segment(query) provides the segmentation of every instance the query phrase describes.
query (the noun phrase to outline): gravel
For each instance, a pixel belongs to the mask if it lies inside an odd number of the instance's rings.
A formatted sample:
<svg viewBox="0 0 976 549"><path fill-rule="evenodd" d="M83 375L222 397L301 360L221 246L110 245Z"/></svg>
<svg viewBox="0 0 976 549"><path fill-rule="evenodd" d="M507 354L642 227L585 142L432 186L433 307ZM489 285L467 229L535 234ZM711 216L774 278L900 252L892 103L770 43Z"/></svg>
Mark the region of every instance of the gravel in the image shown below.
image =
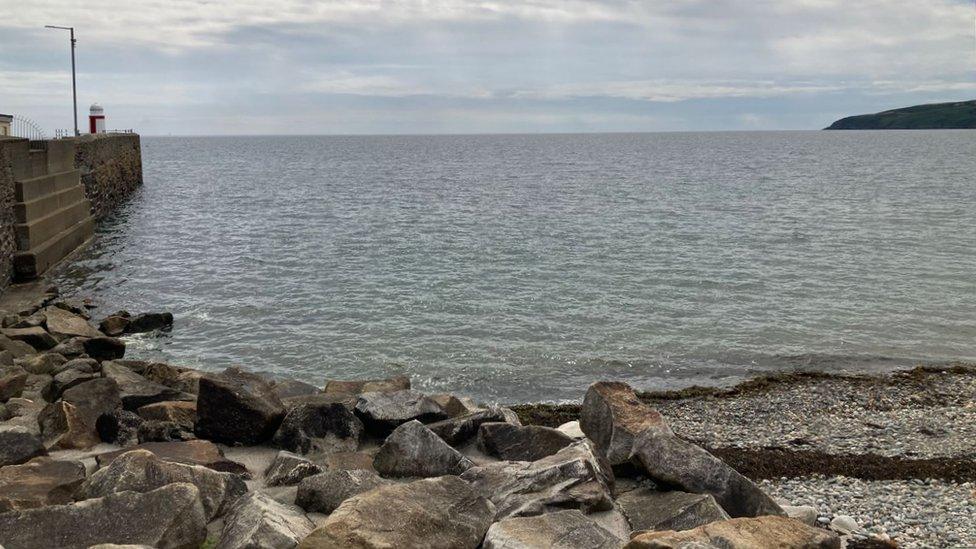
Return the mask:
<svg viewBox="0 0 976 549"><path fill-rule="evenodd" d="M863 536L890 536L901 548L942 547L976 547L976 483L949 483L937 480L869 481L844 477L817 477L763 480L758 484L771 496L792 505L809 505L819 509L818 523L826 526L838 515L850 515L863 530Z"/></svg>
<svg viewBox="0 0 976 549"><path fill-rule="evenodd" d="M712 396L678 399L654 399L650 402L661 411L677 434L706 446L751 448L780 447L819 451L832 454L875 454L892 457L923 458L946 457L976 459L976 369L939 372L917 370L880 376L820 377L798 377L739 392L733 396Z"/></svg>

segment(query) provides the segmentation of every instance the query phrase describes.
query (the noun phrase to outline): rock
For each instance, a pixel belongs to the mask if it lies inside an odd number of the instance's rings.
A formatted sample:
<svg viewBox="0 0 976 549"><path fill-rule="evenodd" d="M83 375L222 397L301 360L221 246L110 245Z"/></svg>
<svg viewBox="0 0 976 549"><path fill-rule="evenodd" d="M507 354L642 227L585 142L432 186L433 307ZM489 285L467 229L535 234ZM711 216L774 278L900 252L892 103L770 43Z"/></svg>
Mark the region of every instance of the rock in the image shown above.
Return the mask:
<svg viewBox="0 0 976 549"><path fill-rule="evenodd" d="M27 356L20 358L14 360L16 364L31 374L53 375L56 369L68 361L66 358L56 353L49 352L40 354Z"/></svg>
<svg viewBox="0 0 976 549"><path fill-rule="evenodd" d="M380 392L385 393L409 390L411 386L409 378L405 376L399 376L386 379L347 381L333 380L327 381L323 392L328 395L351 396L357 396L367 392Z"/></svg>
<svg viewBox="0 0 976 549"><path fill-rule="evenodd" d="M244 482L238 475L214 471L206 467L166 461L146 450L132 450L121 455L107 466L95 472L84 483L80 491L85 498L98 498L125 491L145 493L173 483L187 483L196 487L208 522L221 515L242 495L248 490Z"/></svg>
<svg viewBox="0 0 976 549"><path fill-rule="evenodd" d="M164 401L143 406L137 409L136 413L145 420L150 420L172 422L177 424L189 430L193 429L196 419L196 402L180 401Z"/></svg>
<svg viewBox="0 0 976 549"><path fill-rule="evenodd" d="M836 535L821 529L811 527L792 519L778 516L763 516L756 518L739 518L715 522L692 529L679 532L666 531L639 533L626 545L626 549L656 549L686 547L720 547L724 549L750 549L771 548L810 549L839 549L841 545L840 540Z"/></svg>
<svg viewBox="0 0 976 549"><path fill-rule="evenodd" d="M0 425L0 467L22 464L38 456L45 456L47 452L40 438L24 427L16 426Z"/></svg>
<svg viewBox="0 0 976 549"><path fill-rule="evenodd" d="M311 532L315 526L298 507L281 503L262 493L254 492L240 498L225 518L225 524L215 549L292 549Z"/></svg>
<svg viewBox="0 0 976 549"><path fill-rule="evenodd" d="M87 311L88 308L83 300L75 299L52 299L50 300L46 300L50 307L56 307L76 315L80 316L85 319L90 319L90 316Z"/></svg>
<svg viewBox="0 0 976 549"><path fill-rule="evenodd" d="M165 461L203 466L218 471L244 475L248 474L246 468L240 464L225 458L223 452L213 443L203 440L195 440L183 442L152 442L140 444L134 447L96 455L96 461L99 467L106 467L115 459L124 453L139 449L149 451Z"/></svg>
<svg viewBox="0 0 976 549"><path fill-rule="evenodd" d="M347 499L314 531L299 545L299 549L406 547L423 547L431 549L449 549L478 548L494 516L494 506L466 483L453 475L401 484L385 485Z"/></svg>
<svg viewBox="0 0 976 549"><path fill-rule="evenodd" d="M134 411L143 406L159 402L179 400L194 401L193 395L181 392L161 384L155 383L136 373L124 366L111 361L107 361L102 363L102 372L104 377L115 380L119 387L123 407L127 410Z"/></svg>
<svg viewBox="0 0 976 549"><path fill-rule="evenodd" d="M15 358L13 354L9 351L4 351L0 350L0 365L5 366L13 366Z"/></svg>
<svg viewBox="0 0 976 549"><path fill-rule="evenodd" d="M16 341L21 341L38 350L49 350L56 346L58 342L53 336L41 327L32 327L28 328L9 328L0 330L1 334Z"/></svg>
<svg viewBox="0 0 976 549"><path fill-rule="evenodd" d="M30 345L22 341L12 339L4 335L0 335L0 350L11 353L14 358L18 358L36 353L36 350Z"/></svg>
<svg viewBox="0 0 976 549"><path fill-rule="evenodd" d="M96 373L85 372L75 369L69 369L59 373L52 378L51 382L46 385L41 396L48 402L53 402L61 398L64 391L88 381L96 379L100 376Z"/></svg>
<svg viewBox="0 0 976 549"><path fill-rule="evenodd" d="M783 505L782 508L788 517L799 521L810 526L815 526L819 515L817 508L810 506L789 506Z"/></svg>
<svg viewBox="0 0 976 549"><path fill-rule="evenodd" d="M129 320L128 316L121 316L117 314L113 314L103 319L99 324L99 330L106 335L112 337L120 336L124 334L129 324Z"/></svg>
<svg viewBox="0 0 976 549"><path fill-rule="evenodd" d="M572 438L555 429L536 425L525 426L513 425L506 423L483 423L480 428L478 434L478 446L484 453L507 461L535 461L554 454L576 441Z"/></svg>
<svg viewBox="0 0 976 549"><path fill-rule="evenodd" d="M23 398L40 401L46 401L45 396L50 394L53 381L53 376L42 374L28 374L22 395Z"/></svg>
<svg viewBox="0 0 976 549"><path fill-rule="evenodd" d="M282 486L298 484L304 478L320 473L324 470L319 466L300 456L287 451L280 451L265 472L266 484L269 486Z"/></svg>
<svg viewBox="0 0 976 549"><path fill-rule="evenodd" d="M118 387L115 381L110 379L98 378L80 384L64 391L60 401L48 405L41 413L38 418L41 428L41 433L48 448L67 449L86 449L101 441L96 429L96 422L102 414L113 412L121 407Z"/></svg>
<svg viewBox="0 0 976 549"><path fill-rule="evenodd" d="M643 432L633 445L633 462L653 480L660 485L694 493L711 494L731 517L751 517L763 515L784 515L783 510L751 481L703 449L660 429L651 428Z"/></svg>
<svg viewBox="0 0 976 549"><path fill-rule="evenodd" d="M139 424L137 431L137 438L139 443L152 442L187 441L197 439L193 431L178 423L167 421L146 420Z"/></svg>
<svg viewBox="0 0 976 549"><path fill-rule="evenodd" d="M476 436L481 425L488 422L503 422L514 425L521 425L517 415L509 409L497 406L492 406L486 409L428 424L428 428L452 446L459 446Z"/></svg>
<svg viewBox="0 0 976 549"><path fill-rule="evenodd" d="M290 451L303 454L326 454L341 451L357 451L364 430L362 422L347 408L341 404L333 403L331 404L305 404L297 406L288 411L273 438L274 445Z"/></svg>
<svg viewBox="0 0 976 549"><path fill-rule="evenodd" d="M259 376L247 373L235 368L229 368L220 374L201 377L197 402L197 420L195 431L198 437L230 444L254 445L270 439L276 432L285 414L284 406L274 392L270 383Z"/></svg>
<svg viewBox="0 0 976 549"><path fill-rule="evenodd" d="M119 409L102 414L96 421L96 430L101 440L108 443L113 443L124 447L137 442L139 429L144 420L134 413L126 410Z"/></svg>
<svg viewBox="0 0 976 549"><path fill-rule="evenodd" d="M24 328L42 326L46 322L46 317L43 312L38 311L26 316L12 315L5 316L2 324L4 328Z"/></svg>
<svg viewBox="0 0 976 549"><path fill-rule="evenodd" d="M636 437L648 429L657 429L672 434L660 413L648 405L640 401L630 386L621 382L598 382L591 385L587 390L581 410L580 427L589 439L593 440L597 448L614 466L628 463Z"/></svg>
<svg viewBox="0 0 976 549"><path fill-rule="evenodd" d="M465 397L459 397L449 394L436 394L429 397L436 402L448 416L449 418L453 418L470 414L480 411L482 408L476 405L472 399Z"/></svg>
<svg viewBox="0 0 976 549"><path fill-rule="evenodd" d="M578 510L567 510L543 514L539 516L507 518L492 525L487 532L482 548L487 549L575 549L580 548L603 549L619 549L625 541L600 526Z"/></svg>
<svg viewBox="0 0 976 549"><path fill-rule="evenodd" d="M373 466L381 475L397 477L429 477L445 475L459 475L475 465L469 460L418 421L414 420L397 427L387 438L374 458Z"/></svg>
<svg viewBox="0 0 976 549"><path fill-rule="evenodd" d="M102 337L101 333L88 323L86 319L62 308L58 307L46 307L43 312L46 318L45 324L48 332L59 339L65 339L73 337Z"/></svg>
<svg viewBox="0 0 976 549"><path fill-rule="evenodd" d="M89 358L73 358L53 368L51 374L56 376L56 375L70 370L74 370L85 373L99 373L101 370L101 366L96 360Z"/></svg>
<svg viewBox="0 0 976 549"><path fill-rule="evenodd" d="M63 341L53 348L50 352L59 354L69 359L71 359L88 356L85 347L85 343L89 338L75 337Z"/></svg>
<svg viewBox="0 0 976 549"><path fill-rule="evenodd" d="M374 455L368 452L358 451L356 452L339 452L327 455L322 460L324 467L329 470L367 470L375 472L373 465Z"/></svg>
<svg viewBox="0 0 976 549"><path fill-rule="evenodd" d="M841 534L846 535L862 531L861 529L855 520L851 517L847 515L835 515L830 524L830 529Z"/></svg>
<svg viewBox="0 0 976 549"><path fill-rule="evenodd" d="M557 427L557 430L576 440L580 440L587 437L586 436L581 429L579 421L569 421Z"/></svg>
<svg viewBox="0 0 976 549"><path fill-rule="evenodd" d="M130 318L128 323L125 329L125 333L142 333L162 329L171 328L174 320L172 313L166 312L161 313L143 313Z"/></svg>
<svg viewBox="0 0 976 549"><path fill-rule="evenodd" d="M416 420L427 423L446 419L446 415L435 402L421 393L410 390L403 390L392 392L366 392L360 395L355 408L355 412L363 422L368 431L382 435L389 433L398 426L412 420Z"/></svg>
<svg viewBox="0 0 976 549"><path fill-rule="evenodd" d="M68 505L59 505L0 513L0 543L7 549L34 549L38 548L85 549L93 545L105 543L146 545L160 549L170 548L187 549L198 547L206 539L206 520L198 489L190 484L176 483L146 493L126 492Z"/></svg>
<svg viewBox="0 0 976 549"><path fill-rule="evenodd" d="M40 426L38 421L38 417L45 406L44 401L38 401L22 398L13 398L4 403L8 417L3 426L24 428L29 432L39 437L40 435Z"/></svg>
<svg viewBox="0 0 976 549"><path fill-rule="evenodd" d="M687 530L719 520L727 520L729 517L710 494L695 494L678 491L662 492L646 488L640 488L620 495L616 501L631 526L631 530Z"/></svg>
<svg viewBox="0 0 976 549"><path fill-rule="evenodd" d="M44 457L37 457L21 465L14 465L0 468L0 513L9 511L69 503L73 502L76 491L85 479L86 471L84 464L77 461L59 461Z"/></svg>
<svg viewBox="0 0 976 549"><path fill-rule="evenodd" d="M276 395L281 399L298 396L321 394L321 392L318 387L307 383L295 380L281 380L273 384L273 389Z"/></svg>
<svg viewBox="0 0 976 549"><path fill-rule="evenodd" d="M353 411L359 396L329 395L322 393L306 395L287 397L281 400L288 411L304 404L325 406L333 404L341 404L351 411Z"/></svg>
<svg viewBox="0 0 976 549"><path fill-rule="evenodd" d="M125 353L125 343L117 338L105 337L95 337L97 338L84 339L82 342L85 354L99 361L122 359Z"/></svg>
<svg viewBox="0 0 976 549"><path fill-rule="evenodd" d="M460 476L494 503L497 509L496 520L511 516L530 516L561 509L578 509L585 513L612 509L611 493L613 482L613 474L608 463L601 457L596 455L590 441L580 441L559 451L555 454L534 462L499 462L471 468Z"/></svg>
<svg viewBox="0 0 976 549"><path fill-rule="evenodd" d="M307 511L330 514L345 500L356 495L390 483L378 476L375 472L367 470L329 470L302 479L299 484L295 503Z"/></svg>
<svg viewBox="0 0 976 549"><path fill-rule="evenodd" d="M20 397L23 393L29 373L18 366L7 366L5 367L0 367L0 402L5 402L12 398Z"/></svg>

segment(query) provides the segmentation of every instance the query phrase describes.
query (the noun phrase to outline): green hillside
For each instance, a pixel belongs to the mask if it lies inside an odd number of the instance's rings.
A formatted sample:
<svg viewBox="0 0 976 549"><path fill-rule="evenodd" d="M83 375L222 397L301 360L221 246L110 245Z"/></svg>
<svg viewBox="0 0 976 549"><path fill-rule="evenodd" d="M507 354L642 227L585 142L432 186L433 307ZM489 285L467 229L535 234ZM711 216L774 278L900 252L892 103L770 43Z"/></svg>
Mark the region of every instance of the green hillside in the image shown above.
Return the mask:
<svg viewBox="0 0 976 549"><path fill-rule="evenodd" d="M895 129L976 129L976 100L970 101L920 105L870 114L851 116L839 120L830 125L826 130L872 130Z"/></svg>

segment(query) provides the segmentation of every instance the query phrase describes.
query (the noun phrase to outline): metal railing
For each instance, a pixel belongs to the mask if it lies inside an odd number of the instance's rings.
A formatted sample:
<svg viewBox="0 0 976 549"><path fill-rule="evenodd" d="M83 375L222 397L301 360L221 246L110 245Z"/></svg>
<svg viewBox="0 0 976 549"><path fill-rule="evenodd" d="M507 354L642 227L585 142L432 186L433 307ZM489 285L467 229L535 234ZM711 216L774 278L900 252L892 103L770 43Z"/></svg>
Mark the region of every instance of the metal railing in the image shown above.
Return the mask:
<svg viewBox="0 0 976 549"><path fill-rule="evenodd" d="M39 125L29 118L17 115L13 115L13 119L11 123L11 136L26 138L32 140L43 140L47 139L46 135Z"/></svg>

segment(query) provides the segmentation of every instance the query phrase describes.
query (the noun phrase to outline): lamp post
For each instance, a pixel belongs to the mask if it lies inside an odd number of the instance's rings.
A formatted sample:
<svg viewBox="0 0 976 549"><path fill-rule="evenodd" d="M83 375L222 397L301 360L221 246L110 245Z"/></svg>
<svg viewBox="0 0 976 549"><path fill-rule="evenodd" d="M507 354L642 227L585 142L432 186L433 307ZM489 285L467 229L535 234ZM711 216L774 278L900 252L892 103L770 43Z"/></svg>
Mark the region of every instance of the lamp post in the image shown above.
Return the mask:
<svg viewBox="0 0 976 549"><path fill-rule="evenodd" d="M75 67L75 54L76 40L74 36L74 27L69 27L46 25L45 28L66 30L70 31L71 60L72 72L73 111L74 119L74 135L79 137L80 133L78 128L77 107L76 76Z"/></svg>

